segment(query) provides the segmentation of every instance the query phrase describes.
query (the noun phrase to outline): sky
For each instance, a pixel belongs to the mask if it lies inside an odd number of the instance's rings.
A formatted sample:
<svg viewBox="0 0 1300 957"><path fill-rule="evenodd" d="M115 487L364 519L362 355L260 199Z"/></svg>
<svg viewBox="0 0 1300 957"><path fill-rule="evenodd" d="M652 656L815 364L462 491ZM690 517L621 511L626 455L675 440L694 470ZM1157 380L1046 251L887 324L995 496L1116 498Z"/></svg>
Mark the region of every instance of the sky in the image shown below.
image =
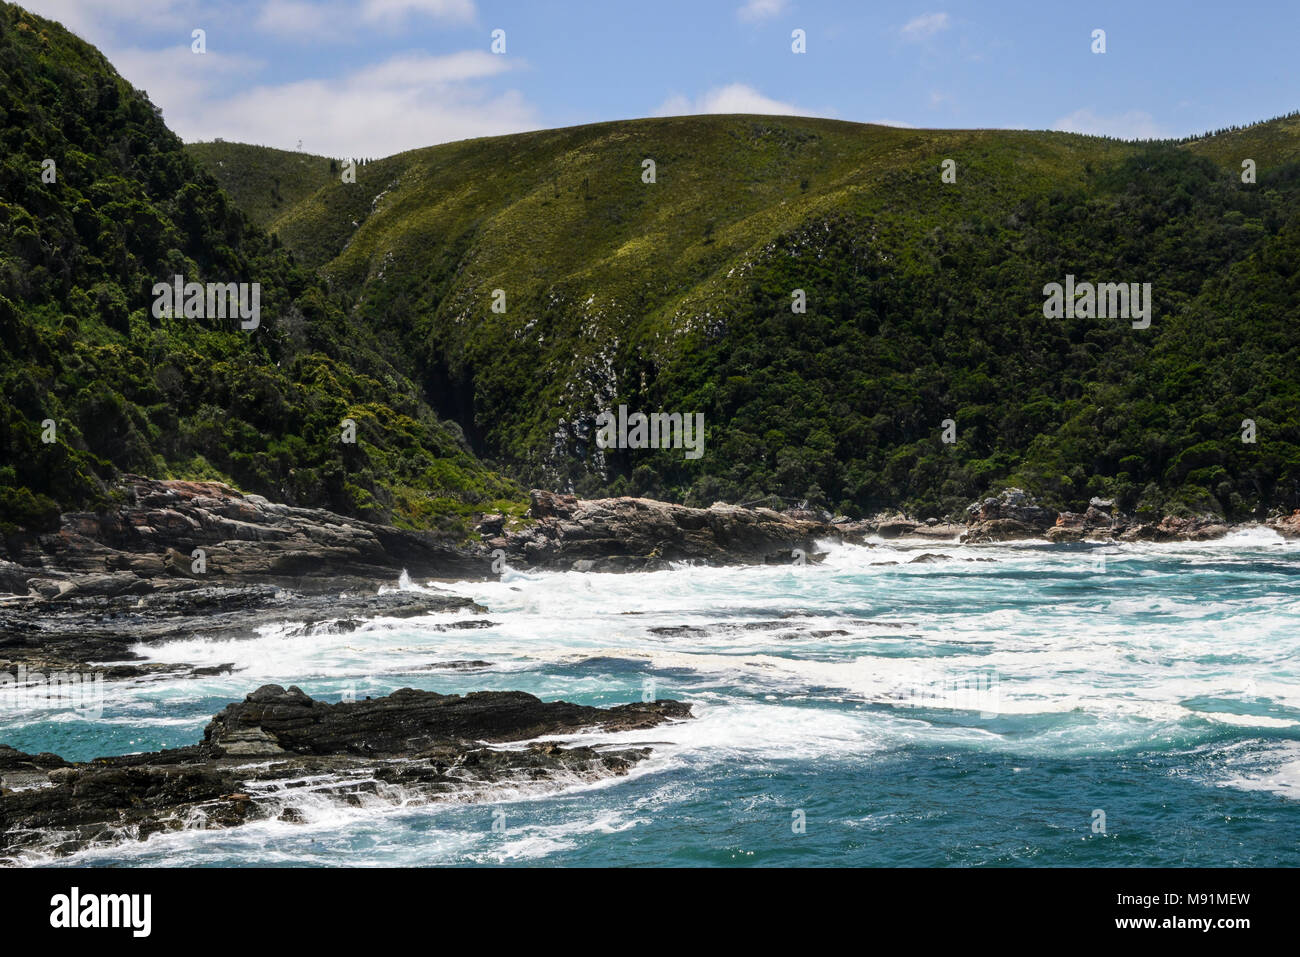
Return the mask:
<svg viewBox="0 0 1300 957"><path fill-rule="evenodd" d="M897 2L890 0L590 0L20 0L20 6L60 22L104 51L122 75L149 95L173 130L188 142L221 138L333 156L373 157L465 138L639 117L701 113L797 114L914 127L1054 129L1131 138L1184 136L1300 110L1299 0L1234 3L1204 0L997 0ZM792 52L794 30L804 31L806 53ZM1105 53L1093 52L1095 30L1105 30ZM493 53L493 31L504 31L504 53ZM195 29L203 30L206 53L193 52Z"/></svg>

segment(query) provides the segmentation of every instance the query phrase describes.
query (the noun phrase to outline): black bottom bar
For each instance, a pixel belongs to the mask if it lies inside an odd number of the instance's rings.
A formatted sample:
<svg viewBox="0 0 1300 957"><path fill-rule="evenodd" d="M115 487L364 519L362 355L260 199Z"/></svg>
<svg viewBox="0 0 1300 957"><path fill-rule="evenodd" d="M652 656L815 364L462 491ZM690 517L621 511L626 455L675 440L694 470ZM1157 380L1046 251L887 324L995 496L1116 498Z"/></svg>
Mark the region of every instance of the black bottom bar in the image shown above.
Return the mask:
<svg viewBox="0 0 1300 957"><path fill-rule="evenodd" d="M115 870L95 869L0 869L6 945L71 937L124 943L313 944L385 946L384 941L410 937L434 942L457 928L500 945L516 939L528 946L566 947L565 941L661 947L676 940L719 934L739 941L785 927L811 942L847 934L863 941L894 939L996 943L1003 935L1042 932L1039 943L1129 939L1149 943L1193 938L1229 945L1291 935L1295 925L1291 898L1296 874L1285 870L811 870L381 869L369 870L241 869ZM117 927L70 926L98 922Z"/></svg>

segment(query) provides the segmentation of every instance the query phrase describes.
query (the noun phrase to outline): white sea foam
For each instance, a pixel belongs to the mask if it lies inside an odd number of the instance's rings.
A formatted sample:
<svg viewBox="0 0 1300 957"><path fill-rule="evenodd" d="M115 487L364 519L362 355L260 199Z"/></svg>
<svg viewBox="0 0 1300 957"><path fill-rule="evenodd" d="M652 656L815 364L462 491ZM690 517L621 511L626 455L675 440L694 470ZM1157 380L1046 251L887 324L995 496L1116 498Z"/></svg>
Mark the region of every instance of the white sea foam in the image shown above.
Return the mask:
<svg viewBox="0 0 1300 957"><path fill-rule="evenodd" d="M169 704L203 695L237 698L264 681L354 683L362 694L399 686L405 674L420 672L427 688L524 687L545 698L591 695L610 701L637 699L643 679L654 679L657 694L692 700L699 715L694 721L625 736L628 741L662 742L634 775L699 761L859 758L912 743L1020 754L1107 754L1221 733L1223 728L1286 730L1300 721L1300 596L1287 574L1256 572L1260 561L1298 563L1297 545L1262 527L1242 529L1213 542L1067 547L1015 542L974 547L943 541L884 540L863 546L825 543L826 560L805 566L687 567L637 574L511 571L495 581L421 584L403 576L400 589L470 596L489 608L490 629L436 630L463 614L375 620L350 633L293 637L286 625L240 641L196 639L132 649L152 660L209 665L234 661L237 673L219 678L158 680L133 691L158 703L161 724ZM471 677L430 670L429 664L455 659L488 660L492 667ZM966 685L984 675L996 678L995 694L972 698ZM924 553L942 560L913 564Z"/></svg>

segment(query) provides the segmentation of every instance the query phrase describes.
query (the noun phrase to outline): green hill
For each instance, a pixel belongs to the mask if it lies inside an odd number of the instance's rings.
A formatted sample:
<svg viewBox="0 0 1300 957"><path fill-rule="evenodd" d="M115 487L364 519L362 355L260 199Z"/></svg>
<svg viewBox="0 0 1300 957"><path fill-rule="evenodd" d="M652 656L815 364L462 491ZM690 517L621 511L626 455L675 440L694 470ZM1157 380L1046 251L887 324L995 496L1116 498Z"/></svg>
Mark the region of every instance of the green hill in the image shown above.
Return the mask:
<svg viewBox="0 0 1300 957"><path fill-rule="evenodd" d="M1203 509L1235 515L1300 504L1300 388L1295 381L1300 301L1294 264L1300 235L1300 120L1293 116L1197 140L1138 144L1072 134L1002 131L924 131L789 117L702 116L619 122L455 143L405 153L362 166L355 185L333 180L274 213L276 235L348 300L352 318L375 330L441 413L460 422L475 448L529 483L597 491L631 491L699 503L781 496L821 503L851 514L904 504L924 514L948 513L994 487L1019 483L1060 507L1082 507L1096 494L1145 511ZM704 456L688 461L680 451L600 451L592 441L597 413L620 404L644 411L703 412L708 425ZM1120 319L1044 319L1044 286L1069 274L1090 282L1152 283L1155 314L1147 330ZM202 159L238 169L245 146L203 144ZM1257 160L1258 183L1240 182L1243 158ZM806 314L790 310L795 288L806 291ZM956 183L940 181L945 158L956 161ZM1258 442L1242 442L1244 419L1256 422ZM490 308L496 288L507 295L504 315ZM956 422L956 444L940 440L947 419ZM642 182L646 158L655 160L656 183Z"/></svg>
<svg viewBox="0 0 1300 957"><path fill-rule="evenodd" d="M182 147L147 99L123 81L100 54L59 27L8 4L0 6L0 383L0 531L50 525L58 509L104 505L115 470L225 479L274 499L422 527L458 528L475 509L520 506L521 482L594 493L634 492L695 503L783 496L858 514L893 505L941 515L1007 483L1025 486L1054 506L1080 508L1096 494L1141 511L1212 510L1234 517L1300 504L1300 386L1296 381L1300 303L1300 120L1293 116L1180 142L1138 144L1069 134L1004 131L926 131L787 117L709 116L626 121L447 144L364 163L347 185L332 159L219 141ZM177 274L194 281L261 283L262 325L250 335L228 320L154 316L152 287ZM705 451L597 449L596 415L615 407L705 415ZM1154 313L1145 330L1122 318L1044 318L1044 287L1070 275L1085 283L1151 283ZM357 423L357 444L339 442L345 418ZM1256 160L1258 182L1241 182L1242 160ZM956 182L941 181L944 160L955 162ZM790 309L796 289L806 297L806 313ZM1241 441L1249 418L1258 441Z"/></svg>
<svg viewBox="0 0 1300 957"><path fill-rule="evenodd" d="M175 477L220 477L271 498L416 526L457 528L476 507L519 502L521 491L476 460L456 425L440 421L364 318L352 319L322 280L251 222L188 154L146 98L127 84L98 52L59 26L8 4L0 4L0 464L0 533L52 527L59 510L101 506L110 502L112 476L120 470ZM261 325L250 333L221 318L156 317L153 286L177 275L191 281L260 283ZM345 417L356 422L356 443L341 442Z"/></svg>
<svg viewBox="0 0 1300 957"><path fill-rule="evenodd" d="M268 232L274 232L279 218L302 201L338 177L339 161L298 152L219 141L188 144L185 148L255 224Z"/></svg>

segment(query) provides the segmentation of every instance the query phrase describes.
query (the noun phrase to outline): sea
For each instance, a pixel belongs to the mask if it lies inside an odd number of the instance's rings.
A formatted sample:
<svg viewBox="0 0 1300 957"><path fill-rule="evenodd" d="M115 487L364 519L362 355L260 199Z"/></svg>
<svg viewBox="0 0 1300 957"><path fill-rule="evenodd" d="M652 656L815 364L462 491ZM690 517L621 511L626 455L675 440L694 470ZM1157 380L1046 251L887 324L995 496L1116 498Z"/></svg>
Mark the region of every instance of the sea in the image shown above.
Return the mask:
<svg viewBox="0 0 1300 957"><path fill-rule="evenodd" d="M33 706L0 713L0 741L28 752L50 751L74 761L197 743L213 713L264 684L296 685L322 701L352 700L408 687L451 693L508 689L595 706L667 698L690 702L694 718L641 732L571 735L556 741L653 749L627 776L506 786L468 800L425 801L392 789L352 806L303 784L292 796L302 821L267 820L223 831L202 826L28 863L58 866L622 866L1123 867L1300 865L1300 543L1249 527L1213 542L962 545L944 541L825 543L800 566L696 567L623 574L506 570L493 582L400 581L400 589L471 596L488 610L369 620L356 630L295 637L293 623L268 626L246 639L212 639L196 617L188 640L134 648L151 661L236 665L227 676L105 682L100 713ZM487 627L449 627L473 617Z"/></svg>

